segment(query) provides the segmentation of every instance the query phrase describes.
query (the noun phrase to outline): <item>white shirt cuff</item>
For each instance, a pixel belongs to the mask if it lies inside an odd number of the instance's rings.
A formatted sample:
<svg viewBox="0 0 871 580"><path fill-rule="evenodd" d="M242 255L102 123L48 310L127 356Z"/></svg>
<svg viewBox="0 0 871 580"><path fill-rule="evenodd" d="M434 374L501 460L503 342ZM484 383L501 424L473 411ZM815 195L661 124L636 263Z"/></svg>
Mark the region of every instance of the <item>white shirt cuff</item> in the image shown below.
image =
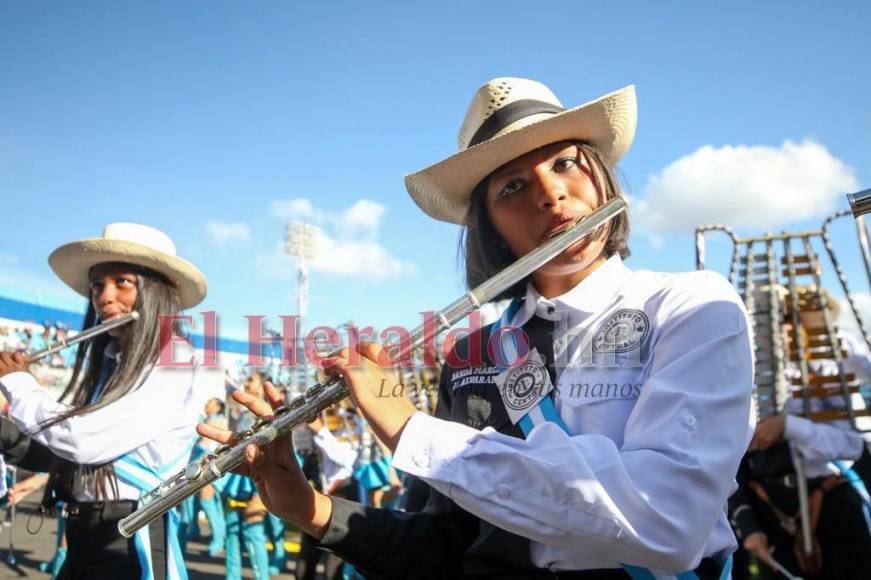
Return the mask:
<svg viewBox="0 0 871 580"><path fill-rule="evenodd" d="M477 430L461 424L438 419L418 411L407 422L392 460L393 467L409 474L423 478L430 483L439 482L448 483L452 482L461 457L468 448L470 440L481 433Z"/></svg>

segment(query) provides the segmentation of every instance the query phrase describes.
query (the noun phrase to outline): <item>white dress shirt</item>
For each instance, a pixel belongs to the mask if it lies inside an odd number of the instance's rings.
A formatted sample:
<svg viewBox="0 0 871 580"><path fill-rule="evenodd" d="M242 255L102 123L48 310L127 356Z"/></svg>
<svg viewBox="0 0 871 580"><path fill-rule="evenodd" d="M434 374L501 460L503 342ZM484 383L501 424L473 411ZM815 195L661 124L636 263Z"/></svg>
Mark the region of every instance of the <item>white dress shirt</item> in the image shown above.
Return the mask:
<svg viewBox="0 0 871 580"><path fill-rule="evenodd" d="M41 424L70 409L69 405L57 401L28 372L16 372L0 377L0 389L10 402L10 415L19 428L33 433L33 439L49 448L58 456L83 465L93 465L111 462L131 452L142 462L157 469L174 461L182 454L189 454L196 436L195 427L207 400L215 396L223 396L223 371L218 368L195 367L191 368L171 368L153 365L139 385L123 397L98 410L69 418L42 431L34 432ZM118 479L118 496L108 499L139 499L139 490ZM72 493L77 501L95 501L95 490L85 488L79 478Z"/></svg>
<svg viewBox="0 0 871 580"><path fill-rule="evenodd" d="M534 315L557 321L553 344L558 376L555 406L570 433L549 422L535 427L524 441L487 428L483 431L416 413L406 426L393 459L396 468L418 476L466 510L502 528L531 539L531 559L539 567L556 571L620 567L624 563L646 567L663 576L694 569L704 557L733 551L737 544L726 517L726 499L736 487L734 476L755 428L751 407L753 354L746 311L734 288L720 275L707 271L679 274L630 271L616 255L567 293L548 301L529 286L518 325Z"/></svg>

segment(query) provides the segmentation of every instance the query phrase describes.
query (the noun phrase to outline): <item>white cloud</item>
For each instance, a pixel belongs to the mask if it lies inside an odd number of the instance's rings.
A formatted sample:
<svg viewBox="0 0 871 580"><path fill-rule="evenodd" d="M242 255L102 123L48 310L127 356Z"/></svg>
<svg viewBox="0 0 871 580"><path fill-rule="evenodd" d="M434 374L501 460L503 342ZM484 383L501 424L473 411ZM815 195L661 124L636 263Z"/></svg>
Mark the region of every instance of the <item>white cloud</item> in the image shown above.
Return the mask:
<svg viewBox="0 0 871 580"><path fill-rule="evenodd" d="M270 203L270 216L277 218L309 218L314 217L315 213L314 207L309 199L303 198L295 198L287 200L272 200Z"/></svg>
<svg viewBox="0 0 871 580"><path fill-rule="evenodd" d="M336 228L337 232L346 232L350 230L354 233L361 231L376 234L387 208L379 203L366 199L361 199L341 212L337 213L316 208L308 198L294 198L285 200L271 200L270 205L270 217L285 219L300 219L319 226Z"/></svg>
<svg viewBox="0 0 871 580"><path fill-rule="evenodd" d="M389 279L416 272L414 265L391 255L385 248L375 241L336 240L324 237L321 242L321 251L319 257L312 265L312 269L320 272L342 275L350 275L373 279Z"/></svg>
<svg viewBox="0 0 871 580"><path fill-rule="evenodd" d="M361 199L342 213L340 218L338 226L352 229L359 228L366 230L377 230L380 224L382 218L386 210L385 206L365 199Z"/></svg>
<svg viewBox="0 0 871 580"><path fill-rule="evenodd" d="M207 225L207 232L214 241L218 243L224 243L232 241L244 241L250 238L250 229L248 225L242 222L222 222L214 220L210 220Z"/></svg>
<svg viewBox="0 0 871 580"><path fill-rule="evenodd" d="M392 255L376 241L362 240L338 240L322 234L317 257L308 263L310 270L322 273L378 281L416 273L417 269L414 264L400 259ZM283 243L278 243L271 253L254 258L259 270L269 279L285 281L296 279L296 266L294 258L285 253Z"/></svg>
<svg viewBox="0 0 871 580"><path fill-rule="evenodd" d="M824 215L833 210L841 195L859 189L852 169L836 158L822 145L810 140L798 144L787 139L780 147L729 145L718 148L707 145L671 163L660 173L649 178L644 199L638 201L633 210L633 223L647 234L691 233L697 225L719 223L734 227L775 229L786 223Z"/></svg>
<svg viewBox="0 0 871 580"><path fill-rule="evenodd" d="M0 252L0 266L10 266L18 264L18 258L15 256L4 252Z"/></svg>
<svg viewBox="0 0 871 580"><path fill-rule="evenodd" d="M317 257L309 263L310 270L324 273L373 280L383 280L417 272L415 265L391 254L377 239L387 209L384 205L367 199L361 199L339 213L318 209L306 198L297 198L288 200L273 200L270 205L270 213L273 217L290 218L304 218L322 228ZM284 253L283 244L278 244L272 253L256 259L260 269L268 278L285 280L295 276L292 259Z"/></svg>

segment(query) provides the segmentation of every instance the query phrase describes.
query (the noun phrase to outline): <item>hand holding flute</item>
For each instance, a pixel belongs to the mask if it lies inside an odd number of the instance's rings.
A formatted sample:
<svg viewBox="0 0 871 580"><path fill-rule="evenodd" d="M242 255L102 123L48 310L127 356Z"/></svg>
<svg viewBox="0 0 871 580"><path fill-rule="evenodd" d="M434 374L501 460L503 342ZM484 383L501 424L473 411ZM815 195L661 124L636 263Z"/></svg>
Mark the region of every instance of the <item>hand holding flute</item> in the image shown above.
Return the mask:
<svg viewBox="0 0 871 580"><path fill-rule="evenodd" d="M299 527L314 538L321 539L330 520L332 505L331 497L312 490L294 456L290 433L285 433L267 446L251 444L245 448L244 462L236 471L253 479L264 504L270 512ZM383 380L390 380L390 376L379 362L384 360L381 347L370 342L359 346L359 362L350 363L348 349L344 349L335 356L325 360L325 369L332 374L341 374L350 389L352 397L378 437L394 452L406 423L417 410L404 394L397 396L384 396L379 393ZM270 419L275 408L279 408L284 402L282 393L266 382L265 389L269 404L249 394L237 392L232 397L260 418ZM236 444L235 433L202 423L197 429L200 435L225 444Z"/></svg>
<svg viewBox="0 0 871 580"><path fill-rule="evenodd" d="M309 483L295 457L292 440L292 432L288 431L266 446L248 445L245 450L244 462L235 469L239 473L252 478L257 487L260 498L270 512L296 525L315 538L322 537L330 518L332 507L330 499L315 491ZM273 415L273 411L285 402L282 393L267 381L263 388L270 403L241 391L233 392L233 398L261 419L270 419ZM203 423L196 428L199 434L225 444L236 444L237 438L235 433Z"/></svg>
<svg viewBox="0 0 871 580"><path fill-rule="evenodd" d="M16 372L28 372L29 364L26 355L21 352L0 352L0 377Z"/></svg>
<svg viewBox="0 0 871 580"><path fill-rule="evenodd" d="M143 506L119 521L119 529L126 538L173 508L186 498L245 462L245 449L252 443L265 447L297 426L310 421L322 410L346 397L352 391L346 381L333 376L328 380L310 387L306 393L276 410L274 420L261 422L249 431L239 434L232 439L233 444L224 446L212 456L203 457L143 496ZM440 311L435 313L433 324L422 324L410 332L411 340L392 355L395 360L402 360L411 350L424 344L429 336L434 337L516 284L567 250L576 252L588 247L583 238L592 237L599 239L607 229L606 223L626 209L625 199L618 195L591 213L578 217L550 233L542 244L478 285ZM351 382L361 380L360 375L366 371L377 371L377 361L371 360L358 368L358 372L343 364L341 355L336 362L336 370L347 373ZM401 422L394 418L377 427L376 434L395 441L401 431L396 425ZM379 396L378 405L387 404ZM391 413L397 410L390 404Z"/></svg>

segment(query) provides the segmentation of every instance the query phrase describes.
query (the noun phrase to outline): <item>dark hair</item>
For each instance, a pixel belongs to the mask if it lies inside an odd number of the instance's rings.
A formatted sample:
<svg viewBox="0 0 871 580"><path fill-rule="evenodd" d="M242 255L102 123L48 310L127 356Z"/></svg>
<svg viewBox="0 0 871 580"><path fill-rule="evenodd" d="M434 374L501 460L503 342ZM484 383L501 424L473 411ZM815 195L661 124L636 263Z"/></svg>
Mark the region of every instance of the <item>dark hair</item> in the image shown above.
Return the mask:
<svg viewBox="0 0 871 580"><path fill-rule="evenodd" d="M510 250L491 222L486 209L486 195L490 177L488 176L479 183L472 192L466 218L465 226L461 234L458 252L464 258L467 288L472 289L497 273L516 260L517 256ZM583 142L571 142L576 146L594 175L598 191L604 195L600 203L605 203L620 194L616 177L595 147ZM627 213L624 212L611 220L607 233L608 237L603 250L604 254L609 257L615 255L625 258L631 254L628 247L629 225ZM528 280L524 279L501 294L498 299L512 298L524 295ZM603 233L601 230L593 235L599 236Z"/></svg>
<svg viewBox="0 0 871 580"><path fill-rule="evenodd" d="M215 401L219 408L218 414L224 414L226 406L225 401L217 397L213 397L209 401Z"/></svg>
<svg viewBox="0 0 871 580"><path fill-rule="evenodd" d="M41 431L71 418L98 410L123 397L139 385L144 371L156 362L162 346L160 332L159 317L177 315L180 310L180 301L178 292L165 276L156 272L135 266L128 267L137 274L137 297L134 308L140 314L139 321L129 324L117 339L119 351L124 353L96 401L90 401L97 386L105 358L104 353L109 344L116 339L105 333L79 344L71 378L59 400L69 399L72 408L41 424L37 431ZM97 500L108 499L106 483L110 483L117 496L117 482L111 462L101 465L83 466L86 486L95 485ZM47 494L54 490L62 500L70 498L78 464L57 461L52 469ZM89 300L82 331L98 324L98 318L93 302Z"/></svg>

